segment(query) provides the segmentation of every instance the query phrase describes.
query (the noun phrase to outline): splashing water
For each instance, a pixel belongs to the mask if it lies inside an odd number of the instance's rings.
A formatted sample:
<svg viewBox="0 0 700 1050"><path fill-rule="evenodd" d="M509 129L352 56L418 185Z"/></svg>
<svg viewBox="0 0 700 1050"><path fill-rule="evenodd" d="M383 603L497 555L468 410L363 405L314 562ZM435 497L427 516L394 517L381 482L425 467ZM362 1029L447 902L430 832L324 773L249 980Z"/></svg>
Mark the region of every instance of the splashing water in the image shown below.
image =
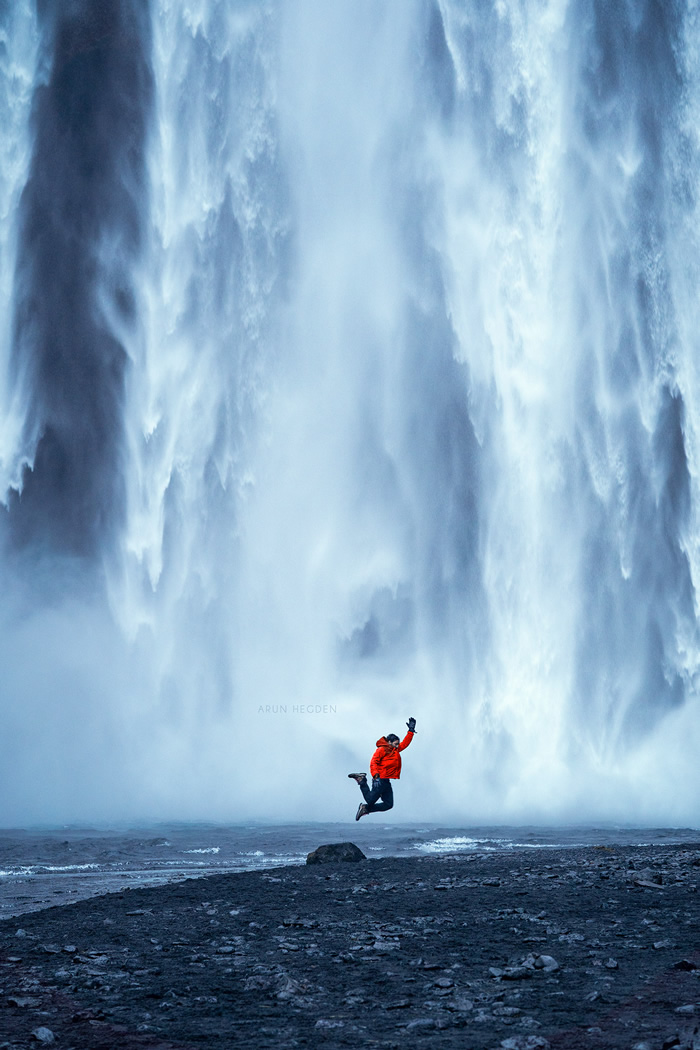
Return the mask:
<svg viewBox="0 0 700 1050"><path fill-rule="evenodd" d="M11 116L2 165L0 259L6 389L0 458L4 488L2 821L168 816L346 819L356 800L344 774L365 765L375 739L416 715L419 734L405 757L396 817L499 821L609 818L674 822L696 820L700 417L697 181L700 116L700 16L696 3L601 5L593 0L318 2L183 0L81 3L3 7L3 106Z"/></svg>

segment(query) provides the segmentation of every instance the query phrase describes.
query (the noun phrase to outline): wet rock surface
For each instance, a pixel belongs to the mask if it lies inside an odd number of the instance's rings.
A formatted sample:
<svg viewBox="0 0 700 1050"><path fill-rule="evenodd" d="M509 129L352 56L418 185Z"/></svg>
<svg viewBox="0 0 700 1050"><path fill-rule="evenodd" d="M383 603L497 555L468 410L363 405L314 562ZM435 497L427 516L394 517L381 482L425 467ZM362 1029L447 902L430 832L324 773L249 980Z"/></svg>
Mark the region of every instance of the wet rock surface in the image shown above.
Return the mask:
<svg viewBox="0 0 700 1050"><path fill-rule="evenodd" d="M700 1047L700 842L697 847L679 846L522 850L499 853L315 865L224 875L104 896L7 920L0 924L0 1049L11 1050L47 1045L64 1048L304 1047L457 1047L532 1050L555 1048L693 1050Z"/></svg>
<svg viewBox="0 0 700 1050"><path fill-rule="evenodd" d="M359 862L367 859L365 854L352 842L344 842L321 845L307 855L306 864L349 862Z"/></svg>

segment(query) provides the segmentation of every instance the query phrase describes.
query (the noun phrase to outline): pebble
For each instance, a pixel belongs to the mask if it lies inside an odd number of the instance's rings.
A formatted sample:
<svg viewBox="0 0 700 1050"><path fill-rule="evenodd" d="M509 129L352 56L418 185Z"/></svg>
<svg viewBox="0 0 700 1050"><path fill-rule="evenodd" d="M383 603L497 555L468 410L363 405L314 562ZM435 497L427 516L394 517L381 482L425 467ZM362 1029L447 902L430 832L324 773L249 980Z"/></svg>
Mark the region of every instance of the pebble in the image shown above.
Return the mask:
<svg viewBox="0 0 700 1050"><path fill-rule="evenodd" d="M455 995L448 1004L450 1009L462 1012L471 1012L474 1008L474 1001L462 995Z"/></svg>
<svg viewBox="0 0 700 1050"><path fill-rule="evenodd" d="M41 1026L32 1031L33 1037L39 1042L44 1045L54 1044L55 1040L55 1036L52 1030L47 1027Z"/></svg>
<svg viewBox="0 0 700 1050"><path fill-rule="evenodd" d="M533 968L526 965L519 965L521 966L507 967L503 972L502 979L511 981L527 979L531 978L533 973Z"/></svg>
<svg viewBox="0 0 700 1050"><path fill-rule="evenodd" d="M538 955L534 961L534 967L537 969L541 969L547 972L553 972L559 969L559 964L553 956L547 955Z"/></svg>
<svg viewBox="0 0 700 1050"><path fill-rule="evenodd" d="M430 1029L438 1027L437 1026L436 1018L425 1017L421 1018L417 1018L407 1023L405 1026L407 1030L424 1029Z"/></svg>
<svg viewBox="0 0 700 1050"><path fill-rule="evenodd" d="M505 1050L549 1050L550 1044L547 1040L542 1037L535 1035L527 1035L523 1036L514 1036L501 1041L500 1046Z"/></svg>

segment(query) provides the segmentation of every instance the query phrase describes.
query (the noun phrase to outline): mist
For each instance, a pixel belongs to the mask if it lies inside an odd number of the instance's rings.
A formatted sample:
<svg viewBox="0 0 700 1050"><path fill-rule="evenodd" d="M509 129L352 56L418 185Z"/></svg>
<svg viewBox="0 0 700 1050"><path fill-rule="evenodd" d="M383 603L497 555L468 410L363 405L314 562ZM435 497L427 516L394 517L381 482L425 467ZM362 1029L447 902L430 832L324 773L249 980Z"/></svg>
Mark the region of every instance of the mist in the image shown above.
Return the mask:
<svg viewBox="0 0 700 1050"><path fill-rule="evenodd" d="M167 819L347 820L357 800L345 774L366 768L377 738L418 718L391 819L467 823L562 822L697 823L699 490L700 378L698 371L700 33L692 4L424 0L88 2L0 3L0 304L1 659L0 824Z"/></svg>

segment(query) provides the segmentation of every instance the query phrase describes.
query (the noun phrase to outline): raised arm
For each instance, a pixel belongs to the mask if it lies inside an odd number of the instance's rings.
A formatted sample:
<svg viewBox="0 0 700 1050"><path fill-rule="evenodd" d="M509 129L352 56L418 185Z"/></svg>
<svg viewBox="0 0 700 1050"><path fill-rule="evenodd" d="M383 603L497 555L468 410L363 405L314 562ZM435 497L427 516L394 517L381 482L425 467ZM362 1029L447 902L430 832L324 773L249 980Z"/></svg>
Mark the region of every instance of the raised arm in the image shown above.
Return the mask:
<svg viewBox="0 0 700 1050"><path fill-rule="evenodd" d="M410 717L407 723L408 731L406 735L399 745L399 751L404 750L411 742L415 733L416 718Z"/></svg>

